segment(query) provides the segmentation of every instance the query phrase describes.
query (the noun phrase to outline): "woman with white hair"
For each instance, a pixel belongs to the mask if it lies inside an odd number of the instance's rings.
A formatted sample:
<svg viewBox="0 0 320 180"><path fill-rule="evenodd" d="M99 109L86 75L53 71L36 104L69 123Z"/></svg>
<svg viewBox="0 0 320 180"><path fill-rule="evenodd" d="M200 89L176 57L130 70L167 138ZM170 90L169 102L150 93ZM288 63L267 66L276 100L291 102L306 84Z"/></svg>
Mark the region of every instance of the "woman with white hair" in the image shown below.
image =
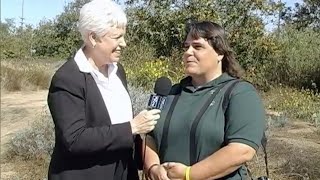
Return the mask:
<svg viewBox="0 0 320 180"><path fill-rule="evenodd" d="M48 175L48 180L80 180L91 179L98 180L102 179L127 180L133 180L138 179L137 167L133 160L134 142L136 135L147 133L153 129L159 116L160 110L143 111L133 118L131 101L127 89L126 75L122 66L118 62L121 51L126 45L124 38L127 20L126 16L119 6L110 0L94 0L82 6L78 24L84 43L72 59L68 60L53 76L48 96L48 103L55 126L55 145L50 164Z"/></svg>

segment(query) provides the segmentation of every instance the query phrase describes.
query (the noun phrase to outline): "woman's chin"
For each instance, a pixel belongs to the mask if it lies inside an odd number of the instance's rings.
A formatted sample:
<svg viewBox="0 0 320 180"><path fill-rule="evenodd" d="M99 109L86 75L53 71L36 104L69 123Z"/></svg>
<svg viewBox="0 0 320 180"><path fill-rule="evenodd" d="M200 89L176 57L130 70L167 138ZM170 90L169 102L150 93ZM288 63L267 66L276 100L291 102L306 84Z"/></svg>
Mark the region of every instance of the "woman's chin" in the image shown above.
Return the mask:
<svg viewBox="0 0 320 180"><path fill-rule="evenodd" d="M116 63L120 61L120 57L114 57L110 58L110 59L112 63Z"/></svg>
<svg viewBox="0 0 320 180"><path fill-rule="evenodd" d="M193 68L187 68L185 69L185 73L187 76L191 76L197 74L197 70Z"/></svg>

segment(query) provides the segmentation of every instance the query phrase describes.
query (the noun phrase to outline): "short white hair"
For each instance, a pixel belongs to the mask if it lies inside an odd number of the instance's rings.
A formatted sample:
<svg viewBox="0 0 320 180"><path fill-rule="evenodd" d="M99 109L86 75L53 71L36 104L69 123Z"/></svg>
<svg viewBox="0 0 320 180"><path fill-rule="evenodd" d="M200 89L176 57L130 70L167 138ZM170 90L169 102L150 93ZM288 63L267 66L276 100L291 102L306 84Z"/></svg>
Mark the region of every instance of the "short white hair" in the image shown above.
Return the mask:
<svg viewBox="0 0 320 180"><path fill-rule="evenodd" d="M114 2L110 0L92 0L91 2L87 3L82 7L80 11L80 15L78 23L78 28L83 40L86 41L87 37L90 32L94 32L98 36L103 36L112 28L124 28L127 24L127 20L126 15L120 6Z"/></svg>

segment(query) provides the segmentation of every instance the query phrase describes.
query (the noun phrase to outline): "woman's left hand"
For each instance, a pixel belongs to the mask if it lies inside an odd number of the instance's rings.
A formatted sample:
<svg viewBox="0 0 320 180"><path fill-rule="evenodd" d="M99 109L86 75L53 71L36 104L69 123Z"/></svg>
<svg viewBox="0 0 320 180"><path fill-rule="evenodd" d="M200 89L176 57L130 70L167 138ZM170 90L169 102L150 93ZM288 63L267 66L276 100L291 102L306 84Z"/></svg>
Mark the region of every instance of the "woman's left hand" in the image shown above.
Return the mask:
<svg viewBox="0 0 320 180"><path fill-rule="evenodd" d="M181 163L175 162L167 162L162 164L165 168L167 171L167 176L172 180L184 180L185 176L185 171L187 167L187 166Z"/></svg>

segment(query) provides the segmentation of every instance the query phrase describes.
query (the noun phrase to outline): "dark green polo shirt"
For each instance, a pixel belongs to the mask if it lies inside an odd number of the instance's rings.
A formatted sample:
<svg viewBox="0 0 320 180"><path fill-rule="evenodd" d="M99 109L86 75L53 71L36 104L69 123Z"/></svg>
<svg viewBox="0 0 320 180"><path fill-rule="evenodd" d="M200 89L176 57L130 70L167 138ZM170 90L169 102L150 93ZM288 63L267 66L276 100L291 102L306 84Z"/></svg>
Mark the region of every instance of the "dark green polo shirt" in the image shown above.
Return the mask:
<svg viewBox="0 0 320 180"><path fill-rule="evenodd" d="M242 81L234 87L231 96L225 115L222 108L223 98L226 88L225 86L216 96L202 117L196 130L196 150L197 160L200 161L217 151L226 144L233 142L237 142L246 144L257 150L260 144L265 126L265 114L262 102L254 87L250 83ZM234 79L226 73L199 88L194 88L191 83L191 78L184 79L180 83L182 91L173 112L168 131L168 145L161 156L160 162L180 162L186 165L190 165L189 150L190 132L193 121L203 105L210 96L212 92L216 90L218 86L232 79ZM169 96L166 104L162 112L155 129L150 134L155 140L158 150L160 145L165 118L174 96ZM244 169L242 168L223 179L242 179L245 173Z"/></svg>

